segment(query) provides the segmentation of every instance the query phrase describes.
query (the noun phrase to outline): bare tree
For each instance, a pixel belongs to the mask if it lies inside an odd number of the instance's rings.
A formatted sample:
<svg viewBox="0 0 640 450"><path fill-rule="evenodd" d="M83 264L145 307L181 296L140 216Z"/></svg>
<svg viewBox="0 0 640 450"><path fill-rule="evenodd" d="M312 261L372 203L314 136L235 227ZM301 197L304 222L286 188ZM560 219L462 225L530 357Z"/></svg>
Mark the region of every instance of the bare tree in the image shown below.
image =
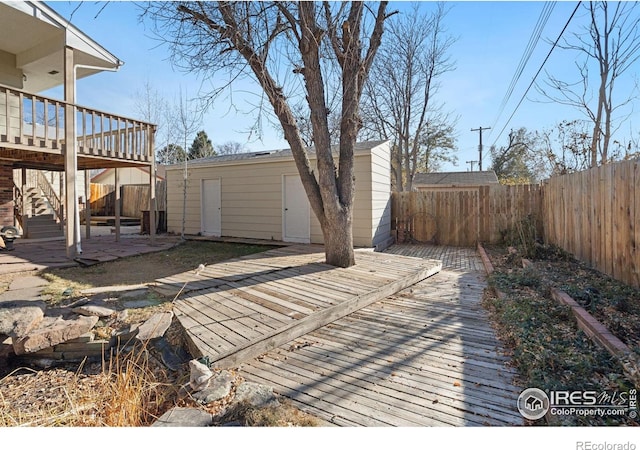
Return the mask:
<svg viewBox="0 0 640 450"><path fill-rule="evenodd" d="M420 139L419 146L419 155L416 170L424 173L435 172L439 171L443 163L447 162L457 164L457 156L453 153L456 148L456 140L454 126L456 121L451 119L449 115L441 117L432 117Z"/></svg>
<svg viewBox="0 0 640 450"><path fill-rule="evenodd" d="M565 120L558 123L552 128L539 133L537 160L542 162L546 167L548 175L560 175L585 170L591 166L591 144L590 123L583 120Z"/></svg>
<svg viewBox="0 0 640 450"><path fill-rule="evenodd" d="M452 123L444 123L441 105L436 104L434 98L437 93L441 76L455 67L447 53L456 40L447 35L444 25L447 9L443 3L437 3L434 11L426 13L421 10L424 6L416 3L411 11L388 23L388 34L376 60L366 87L367 123L383 138L393 140L392 165L393 182L396 190L412 190L412 181L421 161L428 161L435 151L453 148L451 146L436 148L423 145L430 142L427 136L453 130Z"/></svg>
<svg viewBox="0 0 640 450"><path fill-rule="evenodd" d="M638 96L635 89L627 94L626 98L618 101L614 98L619 79L640 58L640 17L637 12L637 2L615 2L601 1L585 3L585 7L588 12L589 26L581 33L575 33L572 44L566 40L560 48L577 52L584 57L575 63L579 73L579 80L573 84L549 75L545 86L537 85L537 90L550 100L577 108L583 112L593 124L589 150L591 167L597 166L599 157L602 164L611 161L609 150L611 139L617 128L614 113ZM590 72L595 65L597 72L593 78Z"/></svg>
<svg viewBox="0 0 640 450"><path fill-rule="evenodd" d="M247 152L245 145L239 142L235 141L228 141L224 143L216 146L217 152L220 155L232 155L239 154Z"/></svg>
<svg viewBox="0 0 640 450"><path fill-rule="evenodd" d="M183 146L176 146L172 149L178 152L182 150L184 159L184 165L182 186L183 190L183 207L182 216L181 239L185 240L186 218L186 209L188 185L189 178L188 165L189 155L186 149L188 149L187 143L200 127L202 119L197 109L194 109L193 104L189 100L186 93L180 87L178 99L170 110L172 111L169 115L171 125L174 131L174 137L178 139L182 142Z"/></svg>
<svg viewBox="0 0 640 450"><path fill-rule="evenodd" d="M170 148L171 128L168 123L169 117L169 106L165 97L147 80L146 80L140 89L136 90L134 94L134 112L143 120L156 125L156 129L154 142L156 146L156 161L161 164L167 164L167 153L166 149Z"/></svg>
<svg viewBox="0 0 640 450"><path fill-rule="evenodd" d="M298 103L292 107L292 110L296 119L298 128L302 139L306 146L311 147L313 146L313 125L308 107L308 106L302 103ZM340 123L341 119L339 115L339 108L329 107L329 111L327 121L329 129L330 141L334 145L339 143L340 129Z"/></svg>
<svg viewBox="0 0 640 450"><path fill-rule="evenodd" d="M511 130L508 136L508 145L500 147L491 146L490 151L492 162L491 168L496 174L499 180L503 184L513 184L530 183L536 181L536 177L530 165L535 144L535 134L529 132L523 127L516 130Z"/></svg>
<svg viewBox="0 0 640 450"><path fill-rule="evenodd" d="M306 193L323 232L327 264L344 267L355 264L353 248L352 219L354 191L354 147L361 124L359 106L364 84L380 44L387 15L387 2L380 2L374 10L364 2L339 3L295 2L217 2L151 3L145 11L154 19L157 32L170 46L174 60L187 70L206 74L213 83L226 73L228 82L222 88L227 87L237 79L248 76L259 84L282 128L284 136L289 144ZM326 57L335 61L341 88L339 152L337 166L332 151L328 120L326 77L332 75L327 70ZM300 85L304 88L313 130L313 141L317 163L317 175L312 166L291 105L296 102L290 96ZM295 89L286 91L285 81L293 81Z"/></svg>

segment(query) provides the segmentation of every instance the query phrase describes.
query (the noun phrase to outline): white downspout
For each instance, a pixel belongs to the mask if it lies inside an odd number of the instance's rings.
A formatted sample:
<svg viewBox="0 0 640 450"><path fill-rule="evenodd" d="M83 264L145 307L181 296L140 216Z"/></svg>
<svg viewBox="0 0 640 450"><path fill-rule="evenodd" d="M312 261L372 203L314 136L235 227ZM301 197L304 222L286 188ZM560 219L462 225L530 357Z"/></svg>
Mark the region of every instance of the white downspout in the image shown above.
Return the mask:
<svg viewBox="0 0 640 450"><path fill-rule="evenodd" d="M74 136L73 147L74 174L78 172L77 165L77 112L76 108L77 98L76 84L77 74L77 69L80 68L105 71L117 72L122 65L122 61L118 61L118 66L114 68L109 68L80 64L74 64L73 71L73 94L74 128L73 132ZM77 254L82 254L80 222L77 189L77 180L76 178L74 191L76 195L74 199L75 223L76 250Z"/></svg>

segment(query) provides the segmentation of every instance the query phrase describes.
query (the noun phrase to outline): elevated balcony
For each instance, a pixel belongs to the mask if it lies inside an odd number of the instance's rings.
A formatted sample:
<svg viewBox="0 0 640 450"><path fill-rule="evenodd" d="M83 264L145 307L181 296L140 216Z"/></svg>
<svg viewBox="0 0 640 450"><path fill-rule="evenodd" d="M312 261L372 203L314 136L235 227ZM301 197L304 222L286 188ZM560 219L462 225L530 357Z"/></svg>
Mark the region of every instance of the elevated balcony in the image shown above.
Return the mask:
<svg viewBox="0 0 640 450"><path fill-rule="evenodd" d="M76 105L30 93L0 84L0 159L13 162L13 168L26 168L64 171L64 157L67 147L65 140L65 114L67 108L75 108L76 135L77 166L79 170L117 167L148 166L153 163L153 154L155 125L148 123Z"/></svg>

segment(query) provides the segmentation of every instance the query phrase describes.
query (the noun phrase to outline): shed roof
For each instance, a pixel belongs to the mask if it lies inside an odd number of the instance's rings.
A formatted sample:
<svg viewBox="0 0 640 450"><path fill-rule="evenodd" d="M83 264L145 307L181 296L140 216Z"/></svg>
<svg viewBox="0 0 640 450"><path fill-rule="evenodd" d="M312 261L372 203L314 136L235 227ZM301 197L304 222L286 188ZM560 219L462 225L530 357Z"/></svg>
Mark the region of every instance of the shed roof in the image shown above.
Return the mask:
<svg viewBox="0 0 640 450"><path fill-rule="evenodd" d="M225 155L220 155L196 159L187 162L190 166L199 165L205 166L210 165L215 165L227 163L260 162L265 162L280 159L291 159L293 156L291 149L281 149L260 151ZM380 140L378 141L368 141L356 143L354 150L356 154L368 151L388 141ZM332 145L332 151L337 157L339 145ZM312 147L307 149L310 154L314 154L316 150ZM178 166L182 167L183 163L166 167L169 168Z"/></svg>
<svg viewBox="0 0 640 450"><path fill-rule="evenodd" d="M445 185L449 186L454 185L475 185L498 184L498 179L496 173L493 171L478 171L474 172L450 172L428 173L416 173L413 182L414 185Z"/></svg>

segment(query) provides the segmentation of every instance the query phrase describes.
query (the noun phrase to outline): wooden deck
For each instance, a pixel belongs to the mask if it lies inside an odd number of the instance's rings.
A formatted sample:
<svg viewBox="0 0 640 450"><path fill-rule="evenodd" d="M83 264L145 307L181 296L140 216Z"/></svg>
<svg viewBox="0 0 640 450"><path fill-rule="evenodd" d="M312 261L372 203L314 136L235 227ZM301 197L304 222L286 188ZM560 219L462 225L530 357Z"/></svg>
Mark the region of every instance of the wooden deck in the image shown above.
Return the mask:
<svg viewBox="0 0 640 450"><path fill-rule="evenodd" d="M175 296L182 288L181 298L175 302L175 311L191 339L196 352L207 356L219 367L237 367L246 379L269 385L301 409L339 426L482 426L523 425L515 404L521 389L514 386L515 372L510 368L480 303L486 285L478 256L468 249L432 248L421 246L394 246L386 253L357 252L357 266L347 269L337 269L323 264L322 247L295 246L275 250L208 267L201 274L189 273L159 281L158 289ZM443 269L429 256L438 254L452 265ZM400 289L399 280L411 286ZM399 254L428 256L423 259Z"/></svg>
<svg viewBox="0 0 640 450"><path fill-rule="evenodd" d="M207 267L198 272L194 271L159 280L154 289L166 296L176 297L174 311L187 333L193 356L206 356L217 367L232 367L295 339L401 290L438 272L442 268L439 261L360 251L356 253L356 265L347 269L336 268L323 263L324 254L319 246L291 246L241 258Z"/></svg>
<svg viewBox="0 0 640 450"><path fill-rule="evenodd" d="M521 389L514 386L515 371L507 366L508 360L495 336L480 302L486 285L482 272L473 270L482 264L473 250L447 247L393 246L388 251L397 254L420 254L431 256L438 253L452 264L433 276L413 286L330 324L240 366L241 373L246 379L274 386L275 391L289 398L296 406L331 423L342 426L506 426L523 425L523 420L517 410L516 402Z"/></svg>

